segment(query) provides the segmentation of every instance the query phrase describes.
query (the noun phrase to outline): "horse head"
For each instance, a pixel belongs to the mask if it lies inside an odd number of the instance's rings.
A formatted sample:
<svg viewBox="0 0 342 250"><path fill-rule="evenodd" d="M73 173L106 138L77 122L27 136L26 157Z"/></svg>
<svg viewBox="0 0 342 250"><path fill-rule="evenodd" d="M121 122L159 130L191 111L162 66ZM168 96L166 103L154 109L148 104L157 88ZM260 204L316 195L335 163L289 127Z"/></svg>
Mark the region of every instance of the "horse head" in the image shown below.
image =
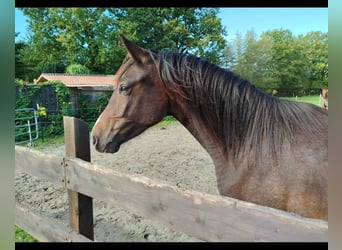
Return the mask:
<svg viewBox="0 0 342 250"><path fill-rule="evenodd" d="M106 107L97 120L92 130L93 144L98 151L103 152L116 153L119 149L121 144L140 134L148 128L161 121L164 116L168 114L168 105L167 96L160 82L154 60L156 56L155 52L141 48L121 35L120 37L122 42L127 49L128 53L122 64L116 73L113 85L113 93Z"/></svg>

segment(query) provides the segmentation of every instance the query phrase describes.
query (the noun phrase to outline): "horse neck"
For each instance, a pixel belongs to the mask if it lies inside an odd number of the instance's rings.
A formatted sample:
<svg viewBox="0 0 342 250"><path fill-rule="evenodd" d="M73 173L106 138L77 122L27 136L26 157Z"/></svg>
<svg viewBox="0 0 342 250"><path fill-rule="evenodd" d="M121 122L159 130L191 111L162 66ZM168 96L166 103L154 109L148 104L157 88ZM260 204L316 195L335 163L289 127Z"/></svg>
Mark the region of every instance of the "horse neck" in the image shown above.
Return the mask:
<svg viewBox="0 0 342 250"><path fill-rule="evenodd" d="M217 183L220 193L227 193L228 187L236 182L236 178L242 174L244 170L244 167L236 168L234 167L233 160L229 158L227 152L225 152L222 146L217 134L213 133L212 130L208 129L204 121L199 118L200 116L198 115L196 110L193 110L185 105L181 105L178 109L173 111L172 113L197 140L208 153L213 161L215 168ZM172 106L177 108L177 105Z"/></svg>
<svg viewBox="0 0 342 250"><path fill-rule="evenodd" d="M184 102L184 103L175 102L170 105L171 109L171 114L179 120L182 124L196 139L209 154L214 162L218 185L219 187L224 185L220 185L220 178L225 185L230 183L229 180L233 181L233 179L235 168L231 165L229 160L228 153L224 151L221 144L219 136L208 129L204 121L200 117L197 111ZM226 169L231 166L232 169L229 171ZM231 176L226 176L228 172Z"/></svg>

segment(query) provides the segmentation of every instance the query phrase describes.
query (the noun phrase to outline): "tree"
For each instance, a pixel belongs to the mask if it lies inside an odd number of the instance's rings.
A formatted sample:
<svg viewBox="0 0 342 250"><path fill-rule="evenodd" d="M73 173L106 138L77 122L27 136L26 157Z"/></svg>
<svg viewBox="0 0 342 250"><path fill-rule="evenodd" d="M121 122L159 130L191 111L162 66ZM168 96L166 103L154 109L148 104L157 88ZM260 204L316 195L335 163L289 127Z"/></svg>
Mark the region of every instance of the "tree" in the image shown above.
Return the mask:
<svg viewBox="0 0 342 250"><path fill-rule="evenodd" d="M37 77L41 72L61 72L63 65L63 60L61 60L62 54L63 56L62 50L58 43L55 42L56 35L52 25L48 25L49 23L46 17L49 11L48 9L40 8L35 9L28 8L23 9L24 14L29 16L29 33L28 40L29 40L26 44L25 49L22 50L22 61L26 66L36 72ZM55 21L50 21L51 24Z"/></svg>
<svg viewBox="0 0 342 250"><path fill-rule="evenodd" d="M276 82L274 83L275 87L276 87L286 95L297 93L295 90L304 89L308 78L307 71L308 73L308 61L307 61L304 53L303 48L296 38L292 34L290 30L279 29L263 33L262 36L266 36L272 42L271 49L271 60L270 69L272 73L272 77Z"/></svg>
<svg viewBox="0 0 342 250"><path fill-rule="evenodd" d="M16 42L15 45L15 78L20 79L26 79L24 65L22 61L21 60L21 55L20 50L24 48L25 45L24 42Z"/></svg>
<svg viewBox="0 0 342 250"><path fill-rule="evenodd" d="M124 51L119 49L117 45L118 32L114 22L107 14L105 9L99 8L24 8L23 13L29 17L29 28L32 34L29 40L27 48L23 52L23 56L26 64L35 65L36 72L64 72L67 65L74 64L81 64L85 66L95 73L101 73L106 74L115 72L115 66L120 64Z"/></svg>
<svg viewBox="0 0 342 250"><path fill-rule="evenodd" d="M66 69L65 73L68 74L90 74L91 72L86 66L79 64L72 64L70 65L69 65Z"/></svg>
<svg viewBox="0 0 342 250"><path fill-rule="evenodd" d="M261 37L259 40L253 29L246 31L245 37L240 34L242 33L237 33L235 39L229 43L227 45L225 49L226 65L230 70L248 80L254 84L258 87L262 89L274 88L276 86L272 86L273 79L270 75L270 71L269 67L271 59L271 44L270 40L266 37Z"/></svg>
<svg viewBox="0 0 342 250"><path fill-rule="evenodd" d="M23 59L23 55L22 51L24 51L25 50L27 45L26 43L22 41L17 41L19 42L15 42L15 78L19 80L23 80L28 82L33 79L37 76L37 74L33 68L28 65L24 63ZM16 37L18 34L20 33L16 33Z"/></svg>
<svg viewBox="0 0 342 250"><path fill-rule="evenodd" d="M234 71L245 78L254 83L256 81L258 69L258 59L260 51L256 49L257 45L257 37L253 29L246 32L246 34L243 39L241 36L237 35L237 51L236 51L238 56L237 63L233 68Z"/></svg>
<svg viewBox="0 0 342 250"><path fill-rule="evenodd" d="M304 54L309 62L308 75L308 84L307 88L315 88L320 89L323 87L328 87L328 34L320 32L311 32L303 36L299 37L300 41L303 45L304 50Z"/></svg>
<svg viewBox="0 0 342 250"><path fill-rule="evenodd" d="M94 73L107 74L113 74L120 65L126 53L124 47L119 44L118 34L122 33L143 47L159 50L172 50L185 53L189 52L218 64L222 61L221 52L225 43L224 37L225 31L217 17L218 9L208 8L114 8L110 9L96 8L24 8L23 12L29 19L29 29L31 35L22 55L24 64L32 66L38 75L42 72L64 72L67 65L74 64L84 65Z"/></svg>
<svg viewBox="0 0 342 250"><path fill-rule="evenodd" d="M158 50L170 50L182 53L191 53L217 64L221 64L223 58L221 52L225 45L225 40L223 36L226 30L222 27L219 17L217 19L218 9L212 8L125 8L123 9L111 9L110 11L118 20L118 25L121 32L134 41L138 42L142 47Z"/></svg>
<svg viewBox="0 0 342 250"><path fill-rule="evenodd" d="M304 36L295 37L289 30L278 29L265 32L258 39L252 29L248 31L244 37L237 33L236 39L228 44L224 51L226 58L225 63L230 69L253 83L258 87L272 94L277 91L282 95L294 95L303 94L314 88L320 89L328 84L328 51L327 34L319 32L311 32Z"/></svg>

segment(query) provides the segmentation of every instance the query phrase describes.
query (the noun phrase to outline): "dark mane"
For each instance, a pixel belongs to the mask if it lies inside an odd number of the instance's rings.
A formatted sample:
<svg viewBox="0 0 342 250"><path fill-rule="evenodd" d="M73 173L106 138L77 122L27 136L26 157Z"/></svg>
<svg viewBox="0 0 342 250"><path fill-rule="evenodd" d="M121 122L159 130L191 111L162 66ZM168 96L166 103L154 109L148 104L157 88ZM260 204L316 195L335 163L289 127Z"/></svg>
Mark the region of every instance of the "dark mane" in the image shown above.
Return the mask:
<svg viewBox="0 0 342 250"><path fill-rule="evenodd" d="M233 73L207 61L194 56L170 52L164 53L159 52L156 64L161 78L168 90L176 93L185 99L199 111L200 118L208 124L210 131L218 136L225 151L229 150L236 160L247 152L251 153L255 158L261 150L269 150L272 156L276 156L277 148L285 142L293 142L296 132L303 130L309 137L323 127L323 123L317 118L317 113L324 113L323 109L313 105L296 102L286 101L269 95L256 88L253 84ZM269 145L268 148L262 148L262 145Z"/></svg>

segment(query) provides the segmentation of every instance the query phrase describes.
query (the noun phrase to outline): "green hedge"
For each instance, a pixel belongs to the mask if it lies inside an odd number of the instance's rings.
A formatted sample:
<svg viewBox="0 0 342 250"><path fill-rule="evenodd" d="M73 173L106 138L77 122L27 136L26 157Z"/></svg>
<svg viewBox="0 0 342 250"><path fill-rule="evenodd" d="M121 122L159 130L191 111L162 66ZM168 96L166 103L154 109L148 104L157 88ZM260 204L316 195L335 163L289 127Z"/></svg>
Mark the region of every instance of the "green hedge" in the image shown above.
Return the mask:
<svg viewBox="0 0 342 250"><path fill-rule="evenodd" d="M70 101L70 91L64 84L58 81L52 81L34 85L30 85L18 84L19 88L21 88L21 94L16 98L15 105L15 109L28 108L32 108L37 109L37 103L39 106L39 111L38 109L40 130L42 138L63 134L64 129L63 124L63 116L73 116L83 120L90 124L90 129L107 104L110 97L110 93L99 96L98 101L96 105L90 105L89 98L88 96L81 93L80 96L78 105L79 109L77 112L73 109L72 103Z"/></svg>

